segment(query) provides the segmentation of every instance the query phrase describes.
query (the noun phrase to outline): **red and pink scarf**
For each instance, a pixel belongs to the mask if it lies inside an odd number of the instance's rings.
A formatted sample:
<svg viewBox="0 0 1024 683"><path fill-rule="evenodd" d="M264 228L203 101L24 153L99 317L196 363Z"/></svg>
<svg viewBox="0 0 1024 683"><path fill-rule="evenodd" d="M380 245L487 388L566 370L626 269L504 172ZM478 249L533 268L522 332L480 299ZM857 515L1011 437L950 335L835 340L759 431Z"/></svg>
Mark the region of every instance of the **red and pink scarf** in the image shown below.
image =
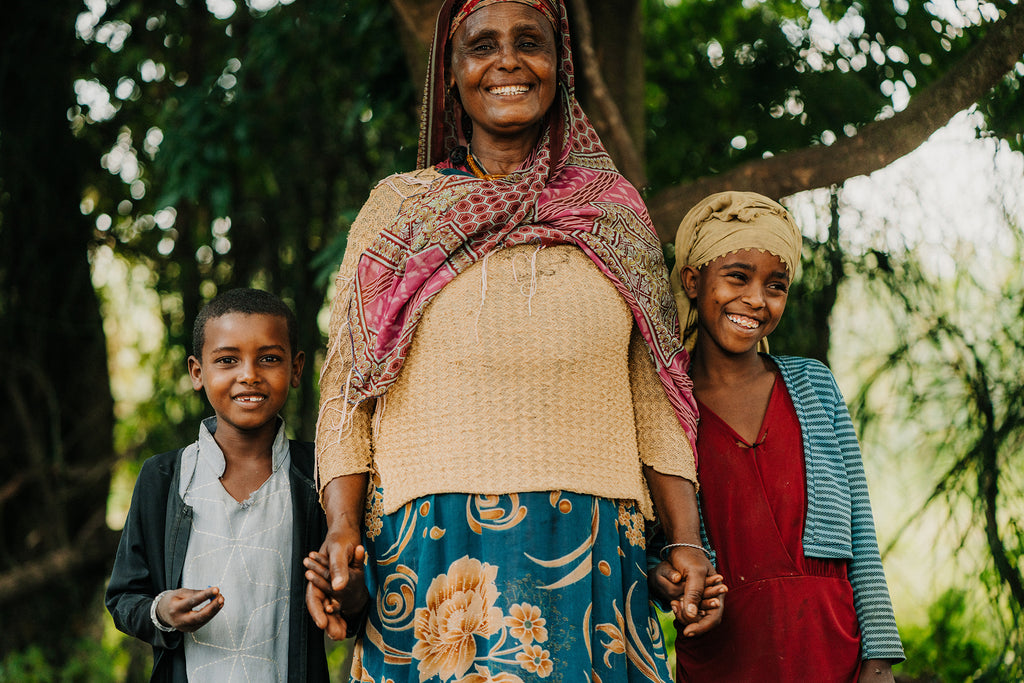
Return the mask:
<svg viewBox="0 0 1024 683"><path fill-rule="evenodd" d="M679 341L679 323L659 242L639 193L616 169L574 96L574 78L566 12L561 0L544 0L557 14L556 33L560 37L558 94L536 148L519 169L500 179L488 180L458 175L443 175L425 191L405 201L400 213L359 259L349 311L354 367L348 398L350 403L385 394L398 377L418 324L428 303L448 282L491 251L527 243L572 244L580 248L612 282L631 309L637 325L651 351L659 377L691 442L695 439L697 411L687 373L688 354ZM458 124L461 111L445 88L444 57L455 5L459 10L459 0L447 0L440 12L430 58L419 151L419 167L452 167L447 157L459 141Z"/></svg>

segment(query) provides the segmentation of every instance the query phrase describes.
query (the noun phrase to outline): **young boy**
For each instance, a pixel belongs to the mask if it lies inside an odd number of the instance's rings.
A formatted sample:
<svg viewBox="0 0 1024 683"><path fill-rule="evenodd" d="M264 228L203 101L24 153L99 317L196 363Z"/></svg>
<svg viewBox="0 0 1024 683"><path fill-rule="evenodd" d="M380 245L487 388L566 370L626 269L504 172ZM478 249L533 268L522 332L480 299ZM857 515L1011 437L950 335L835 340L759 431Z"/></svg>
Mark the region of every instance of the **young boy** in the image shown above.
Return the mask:
<svg viewBox="0 0 1024 683"><path fill-rule="evenodd" d="M198 314L193 331L193 355L188 358L188 370L195 391L204 390L216 415L202 421L196 443L149 458L139 474L106 596L106 604L119 630L148 642L154 647L152 681L328 681L323 638L305 609L302 558L319 548L327 529L315 486L312 444L287 440L280 412L292 387L297 387L306 357L296 349L296 321L293 313L277 296L255 289L235 289L217 296Z"/></svg>

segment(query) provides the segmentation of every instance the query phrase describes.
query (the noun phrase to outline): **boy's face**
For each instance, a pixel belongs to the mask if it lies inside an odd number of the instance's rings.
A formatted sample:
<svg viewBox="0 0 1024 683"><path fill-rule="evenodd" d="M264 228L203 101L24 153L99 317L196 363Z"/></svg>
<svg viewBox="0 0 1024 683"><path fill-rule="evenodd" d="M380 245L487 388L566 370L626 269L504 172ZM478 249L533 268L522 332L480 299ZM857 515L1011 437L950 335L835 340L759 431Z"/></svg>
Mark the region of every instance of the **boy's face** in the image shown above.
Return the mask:
<svg viewBox="0 0 1024 683"><path fill-rule="evenodd" d="M747 249L728 254L712 261L699 270L689 266L683 268L681 275L684 290L697 307L700 333L707 336L708 340L728 354L755 353L758 342L776 329L787 302L790 277L785 264L778 256L756 249Z"/></svg>
<svg viewBox="0 0 1024 683"><path fill-rule="evenodd" d="M264 428L276 428L275 419L285 403L291 387L298 387L304 362L303 353L292 355L286 320L280 316L232 312L207 321L201 359L191 355L188 360L189 373L195 390L203 389L218 418L218 435L223 428L247 433Z"/></svg>

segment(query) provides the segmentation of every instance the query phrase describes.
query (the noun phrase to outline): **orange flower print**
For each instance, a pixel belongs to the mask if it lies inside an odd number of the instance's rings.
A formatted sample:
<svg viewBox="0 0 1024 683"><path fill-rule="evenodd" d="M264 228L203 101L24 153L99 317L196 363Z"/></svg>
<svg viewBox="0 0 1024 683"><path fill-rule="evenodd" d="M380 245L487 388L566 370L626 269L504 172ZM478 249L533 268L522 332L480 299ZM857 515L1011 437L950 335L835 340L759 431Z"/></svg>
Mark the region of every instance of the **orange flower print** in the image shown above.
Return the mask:
<svg viewBox="0 0 1024 683"><path fill-rule="evenodd" d="M541 617L541 611L539 607L525 603L511 605L509 613L505 618L505 623L508 627L510 634L524 644L530 644L534 642L545 642L549 636L545 625L547 620Z"/></svg>
<svg viewBox="0 0 1024 683"><path fill-rule="evenodd" d="M630 518L630 525L626 534L628 541L635 547L645 548L645 521L641 512L634 512Z"/></svg>
<svg viewBox="0 0 1024 683"><path fill-rule="evenodd" d="M474 672L467 675L458 681L458 683L523 683L522 679L518 676L509 672L502 672L492 673L485 667L477 665Z"/></svg>
<svg viewBox="0 0 1024 683"><path fill-rule="evenodd" d="M553 669L553 662L550 656L550 652L541 648L539 645L524 645L523 652L516 654L516 660L527 672L536 673L539 677L544 678L548 677L551 673Z"/></svg>
<svg viewBox="0 0 1024 683"><path fill-rule="evenodd" d="M436 675L446 682L449 678L465 676L476 656L475 635L487 637L499 631L503 623L503 612L494 605L500 594L494 583L497 567L466 556L452 563L447 573L433 578L426 595L426 607L417 609L414 626L415 643L412 655L419 661L418 668L421 682Z"/></svg>

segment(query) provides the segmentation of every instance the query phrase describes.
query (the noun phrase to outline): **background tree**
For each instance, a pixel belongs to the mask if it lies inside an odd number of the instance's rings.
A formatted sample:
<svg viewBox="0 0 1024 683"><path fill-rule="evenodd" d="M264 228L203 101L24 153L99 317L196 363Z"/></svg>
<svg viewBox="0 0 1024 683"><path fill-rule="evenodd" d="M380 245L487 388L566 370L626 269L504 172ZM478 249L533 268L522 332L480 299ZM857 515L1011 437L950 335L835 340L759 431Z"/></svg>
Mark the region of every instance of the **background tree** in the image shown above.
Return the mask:
<svg viewBox="0 0 1024 683"><path fill-rule="evenodd" d="M93 622L95 592L105 578L116 537L106 526L105 512L109 486L114 421L103 326L89 271L90 226L79 210L84 170L94 163L96 151L72 136L67 118L71 88L82 47L70 30L79 7L67 1L50 3L19 2L5 8L5 20L0 27L0 339L0 432L3 436L0 451L0 622L0 651L17 648Z"/></svg>

